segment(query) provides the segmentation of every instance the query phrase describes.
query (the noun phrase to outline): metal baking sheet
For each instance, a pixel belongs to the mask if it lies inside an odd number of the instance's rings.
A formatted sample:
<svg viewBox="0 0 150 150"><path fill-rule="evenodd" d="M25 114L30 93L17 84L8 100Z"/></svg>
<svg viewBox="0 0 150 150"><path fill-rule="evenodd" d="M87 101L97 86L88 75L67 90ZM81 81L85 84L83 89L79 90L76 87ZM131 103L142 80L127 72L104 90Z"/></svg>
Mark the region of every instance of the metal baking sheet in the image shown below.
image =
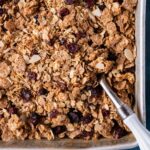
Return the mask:
<svg viewBox="0 0 150 150"><path fill-rule="evenodd" d="M118 140L103 139L97 140L86 141L84 140L73 140L67 139L55 141L39 140L14 141L8 142L8 143L0 141L0 149L8 149L6 150L13 149L32 149L36 150L41 149L49 150L62 149L66 150L67 149L75 149L102 150L116 150L127 149L135 147L137 144L132 134ZM145 24L146 4L146 0L139 0L136 12L136 43L137 49L136 70L136 109L139 117L144 124L145 124L146 120L145 99Z"/></svg>

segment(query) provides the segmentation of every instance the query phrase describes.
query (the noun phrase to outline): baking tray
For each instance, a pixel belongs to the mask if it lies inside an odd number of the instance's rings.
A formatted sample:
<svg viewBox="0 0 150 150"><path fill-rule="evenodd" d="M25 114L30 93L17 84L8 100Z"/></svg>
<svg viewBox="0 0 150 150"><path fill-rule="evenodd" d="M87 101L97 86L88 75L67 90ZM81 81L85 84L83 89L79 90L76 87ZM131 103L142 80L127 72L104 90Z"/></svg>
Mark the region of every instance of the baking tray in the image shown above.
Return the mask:
<svg viewBox="0 0 150 150"><path fill-rule="evenodd" d="M129 149L134 147L138 144L132 134L130 134L118 140L103 139L97 140L86 141L84 140L73 140L67 139L55 141L39 140L34 140L18 141L4 142L0 141L0 149L8 149L6 150L13 149L36 149L34 150L42 149L49 150L62 149L66 150L67 149L75 149L102 150L114 150ZM136 111L139 117L145 126L146 122L146 118L145 97L145 28L146 0L139 0L136 12L136 43L137 49L136 70Z"/></svg>

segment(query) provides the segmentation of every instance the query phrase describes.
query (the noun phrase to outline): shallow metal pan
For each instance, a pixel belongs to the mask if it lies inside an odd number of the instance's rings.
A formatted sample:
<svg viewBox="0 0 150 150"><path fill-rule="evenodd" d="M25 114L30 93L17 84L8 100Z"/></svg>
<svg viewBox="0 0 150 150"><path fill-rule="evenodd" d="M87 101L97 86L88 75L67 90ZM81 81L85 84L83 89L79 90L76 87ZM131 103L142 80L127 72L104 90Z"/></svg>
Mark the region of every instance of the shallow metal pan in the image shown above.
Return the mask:
<svg viewBox="0 0 150 150"><path fill-rule="evenodd" d="M30 140L26 141L15 141L7 143L1 141L0 144L0 149L6 149L8 150L13 148L14 149L46 149L50 150L59 149L65 149L63 150L70 149L78 149L99 150L112 150L127 149L135 147L137 144L132 134L129 135L119 140L117 140L103 139L95 141L73 140L66 140L68 139L56 141L48 141L44 140L38 141L35 140L31 141ZM137 49L136 70L136 106L138 115L144 124L145 124L146 120L145 99L145 24L146 4L146 0L139 0L136 12L136 43Z"/></svg>

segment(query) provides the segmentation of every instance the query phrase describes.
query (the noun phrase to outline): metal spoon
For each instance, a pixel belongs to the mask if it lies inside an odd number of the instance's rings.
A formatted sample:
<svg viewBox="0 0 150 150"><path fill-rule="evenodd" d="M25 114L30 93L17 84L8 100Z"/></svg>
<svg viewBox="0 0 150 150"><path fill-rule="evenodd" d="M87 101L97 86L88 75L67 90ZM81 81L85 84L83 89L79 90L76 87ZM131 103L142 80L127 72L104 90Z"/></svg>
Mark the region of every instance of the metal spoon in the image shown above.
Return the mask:
<svg viewBox="0 0 150 150"><path fill-rule="evenodd" d="M124 122L132 132L136 139L141 150L150 150L150 133L142 124L139 120L137 116L127 105L123 103L120 99L109 86L107 80L106 82L105 76L102 76L100 82L100 84L107 94L112 101L116 108L118 113L123 120Z"/></svg>

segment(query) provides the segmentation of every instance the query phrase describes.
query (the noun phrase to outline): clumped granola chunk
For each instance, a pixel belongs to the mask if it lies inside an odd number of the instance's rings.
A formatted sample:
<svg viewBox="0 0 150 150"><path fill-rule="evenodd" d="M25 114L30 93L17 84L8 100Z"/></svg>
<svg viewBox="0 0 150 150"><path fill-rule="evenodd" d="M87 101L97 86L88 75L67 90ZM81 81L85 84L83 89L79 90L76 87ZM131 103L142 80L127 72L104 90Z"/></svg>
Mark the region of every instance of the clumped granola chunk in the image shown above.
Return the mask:
<svg viewBox="0 0 150 150"><path fill-rule="evenodd" d="M122 100L133 109L134 105L135 61L136 56L135 35L135 9L137 4L137 0L46 0L14 0L10 1L0 0L0 133L0 137L3 141L33 139L45 139L52 140L57 138L61 139L66 137L73 139L78 138L87 140L100 138L100 137L117 139L127 135L129 131L118 115L113 104L99 85L99 79L101 74L105 74L111 86Z"/></svg>

